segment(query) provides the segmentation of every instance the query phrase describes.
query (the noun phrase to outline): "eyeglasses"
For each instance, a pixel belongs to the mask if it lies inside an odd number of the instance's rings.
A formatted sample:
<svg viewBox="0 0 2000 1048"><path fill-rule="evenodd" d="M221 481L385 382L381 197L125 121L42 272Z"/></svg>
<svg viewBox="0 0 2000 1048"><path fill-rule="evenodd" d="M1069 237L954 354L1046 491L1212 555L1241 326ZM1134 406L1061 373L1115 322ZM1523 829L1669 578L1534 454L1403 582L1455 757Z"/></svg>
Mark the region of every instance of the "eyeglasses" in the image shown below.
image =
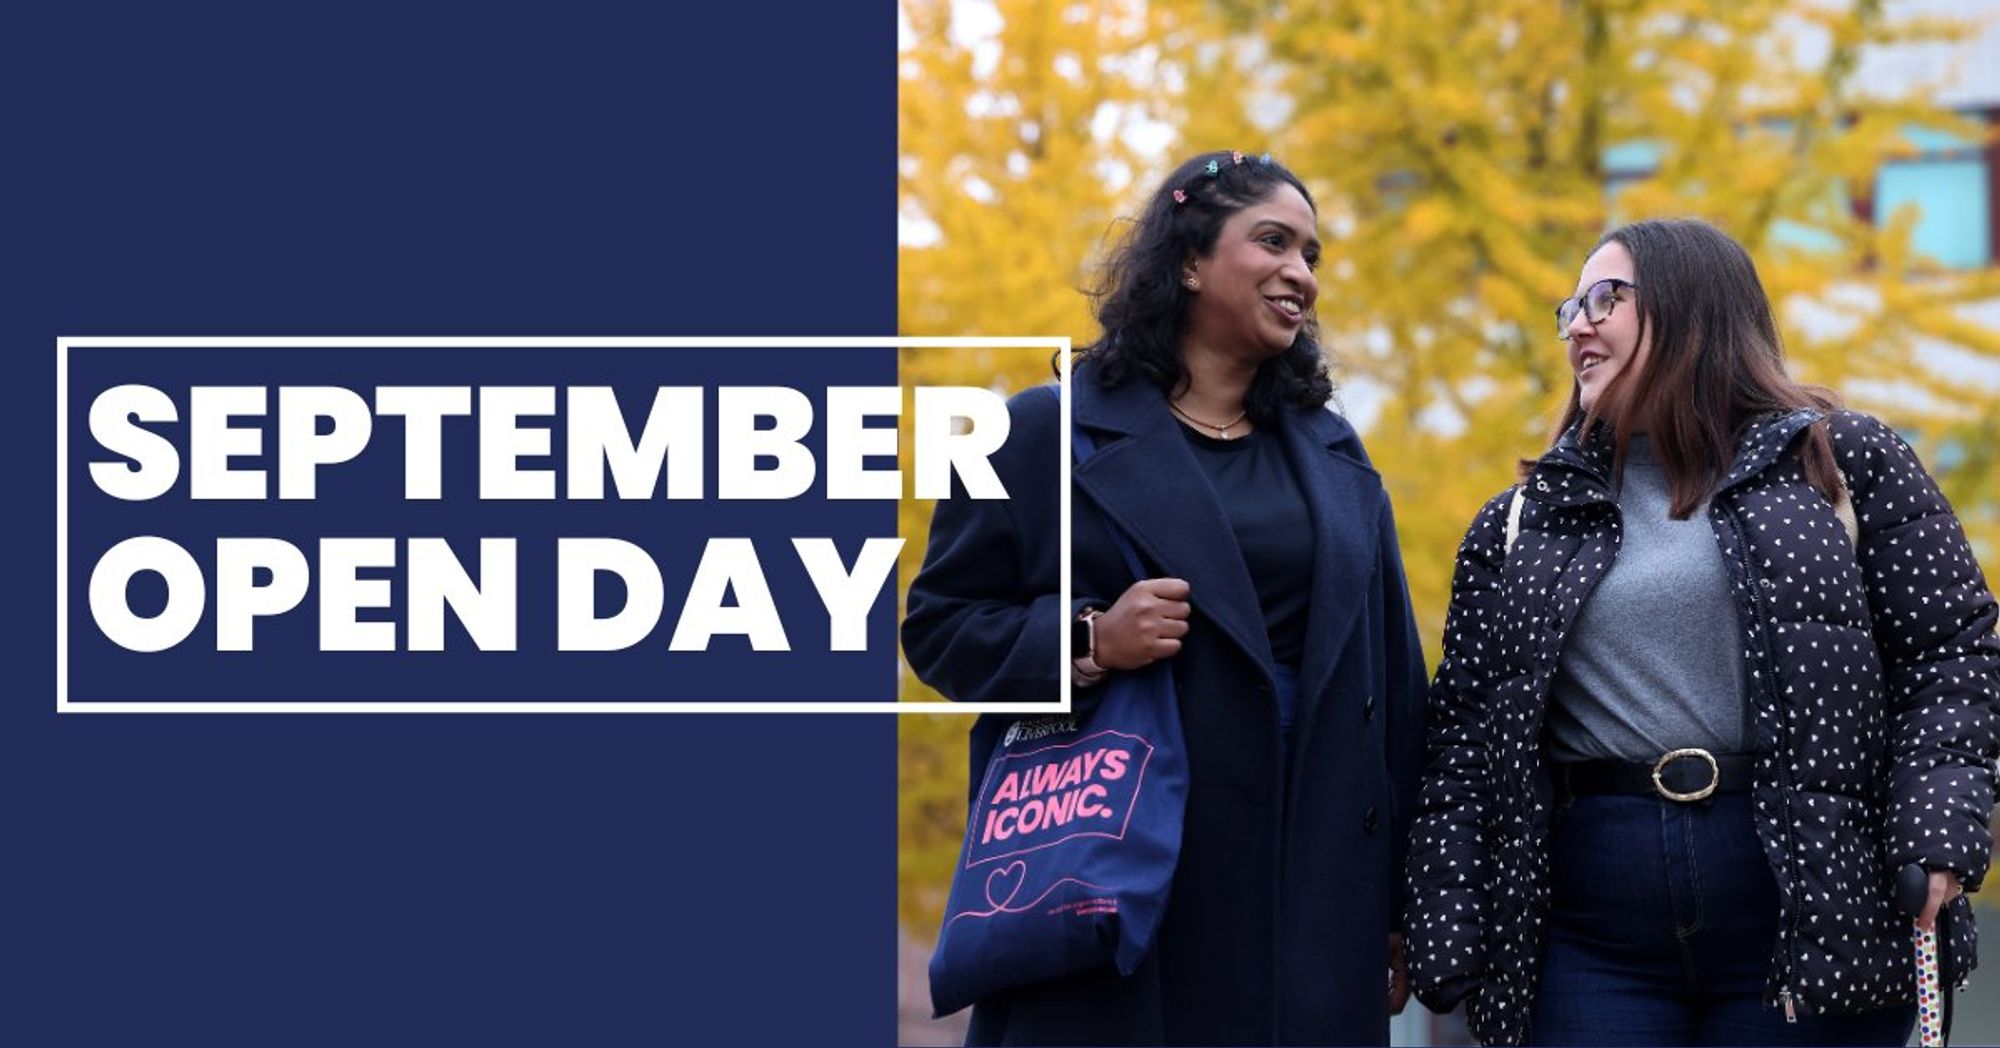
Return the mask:
<svg viewBox="0 0 2000 1048"><path fill-rule="evenodd" d="M1620 301L1619 290L1627 288L1637 290L1638 284L1618 278L1607 278L1593 284L1576 297L1561 302L1555 309L1559 340L1567 341L1570 337L1569 328L1580 310L1591 325L1601 324L1611 316L1616 305Z"/></svg>

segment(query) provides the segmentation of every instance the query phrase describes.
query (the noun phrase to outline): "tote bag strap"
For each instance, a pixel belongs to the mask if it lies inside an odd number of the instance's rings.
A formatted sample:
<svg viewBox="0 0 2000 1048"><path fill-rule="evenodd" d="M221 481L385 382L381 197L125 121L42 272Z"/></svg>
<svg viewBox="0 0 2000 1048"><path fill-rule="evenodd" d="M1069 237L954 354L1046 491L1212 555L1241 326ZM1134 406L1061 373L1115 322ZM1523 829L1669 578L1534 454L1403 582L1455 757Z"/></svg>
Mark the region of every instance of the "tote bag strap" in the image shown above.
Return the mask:
<svg viewBox="0 0 2000 1048"><path fill-rule="evenodd" d="M1107 517L1106 525L1127 567L1135 581L1147 577L1137 553L1129 539L1121 528ZM1082 426L1072 423L1072 434L1073 454L1076 464L1080 465L1087 461L1097 450L1094 442ZM1045 387L1060 398L1059 388L1052 385Z"/></svg>

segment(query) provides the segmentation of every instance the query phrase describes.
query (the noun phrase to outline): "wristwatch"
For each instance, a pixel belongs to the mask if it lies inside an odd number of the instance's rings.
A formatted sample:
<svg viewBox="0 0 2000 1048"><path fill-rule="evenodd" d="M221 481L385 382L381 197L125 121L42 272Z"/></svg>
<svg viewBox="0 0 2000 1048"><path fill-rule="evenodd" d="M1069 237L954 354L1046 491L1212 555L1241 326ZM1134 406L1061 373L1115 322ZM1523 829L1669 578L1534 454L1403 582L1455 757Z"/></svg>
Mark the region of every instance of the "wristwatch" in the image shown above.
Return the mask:
<svg viewBox="0 0 2000 1048"><path fill-rule="evenodd" d="M1096 619L1104 613L1104 609L1095 606L1083 609L1072 624L1072 674L1074 682L1080 687L1086 687L1096 684L1108 671L1095 660L1095 641L1094 626Z"/></svg>
<svg viewBox="0 0 2000 1048"><path fill-rule="evenodd" d="M1082 609L1072 624L1071 652L1074 659L1088 658L1094 663L1095 648L1094 627L1095 620L1104 613L1105 609L1093 606Z"/></svg>

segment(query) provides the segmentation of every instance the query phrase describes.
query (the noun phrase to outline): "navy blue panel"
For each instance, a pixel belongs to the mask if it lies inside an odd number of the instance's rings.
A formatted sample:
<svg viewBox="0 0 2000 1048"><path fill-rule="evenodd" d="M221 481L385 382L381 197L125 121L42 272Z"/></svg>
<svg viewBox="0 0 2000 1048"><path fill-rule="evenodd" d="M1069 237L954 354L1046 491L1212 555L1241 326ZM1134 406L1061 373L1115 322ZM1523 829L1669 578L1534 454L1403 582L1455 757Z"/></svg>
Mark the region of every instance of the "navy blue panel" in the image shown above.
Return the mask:
<svg viewBox="0 0 2000 1048"><path fill-rule="evenodd" d="M13 366L3 423L15 451L7 688L0 690L0 839L5 842L7 992L0 1041L12 1044L888 1044L893 1037L894 723L880 716L59 716L54 712L55 342L59 335L563 335L892 334L894 322L894 21L887 5L338 5L70 4L13 5L0 24L4 205L0 223L0 339ZM321 687L262 664L219 688ZM409 681L448 691L413 658Z"/></svg>

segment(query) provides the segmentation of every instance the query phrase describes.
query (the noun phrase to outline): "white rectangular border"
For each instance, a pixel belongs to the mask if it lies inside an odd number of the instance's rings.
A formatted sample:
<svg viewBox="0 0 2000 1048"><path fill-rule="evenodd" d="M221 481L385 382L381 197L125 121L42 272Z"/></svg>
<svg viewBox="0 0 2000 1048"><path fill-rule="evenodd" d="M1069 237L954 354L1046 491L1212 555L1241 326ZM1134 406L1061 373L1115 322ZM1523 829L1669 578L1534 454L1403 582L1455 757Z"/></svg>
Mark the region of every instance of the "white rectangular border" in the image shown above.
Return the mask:
<svg viewBox="0 0 2000 1048"><path fill-rule="evenodd" d="M469 349L492 348L703 349L808 348L812 349L995 348L1048 349L1056 354L1061 381L1059 593L1064 610L1071 605L1071 454L1070 339L1066 337L601 337L424 337L226 336L222 337L90 336L57 338L56 507L57 596L56 713L141 713L145 714L400 713L445 714L538 713L592 714L715 713L1010 714L1067 713L1071 710L1071 631L1064 625L1059 634L1061 699L1052 703L857 702L493 701L442 702L410 701L131 702L109 701L69 702L67 669L68 565L67 518L68 353L72 348L189 349Z"/></svg>

